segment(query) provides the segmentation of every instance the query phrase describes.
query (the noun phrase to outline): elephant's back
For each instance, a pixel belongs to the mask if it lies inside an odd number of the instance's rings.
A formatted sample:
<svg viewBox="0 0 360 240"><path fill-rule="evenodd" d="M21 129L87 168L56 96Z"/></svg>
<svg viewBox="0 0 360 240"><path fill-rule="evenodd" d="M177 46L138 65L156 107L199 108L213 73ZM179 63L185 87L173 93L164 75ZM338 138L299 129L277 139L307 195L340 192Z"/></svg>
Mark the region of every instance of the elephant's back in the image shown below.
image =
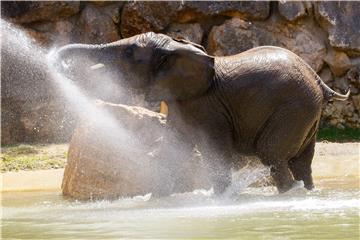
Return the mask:
<svg viewBox="0 0 360 240"><path fill-rule="evenodd" d="M276 93L276 95L272 96L273 100L283 101L287 101L294 98L312 101L322 101L323 97L322 91L317 82L315 73L307 63L294 53L283 48L271 46L264 46L254 48L236 55L221 57L215 59L216 72L217 76L226 76L221 79L226 86L230 86L233 91L233 94L237 95L240 93L244 95L253 94L252 92L261 92L266 95L267 92L272 93Z"/></svg>
<svg viewBox="0 0 360 240"><path fill-rule="evenodd" d="M322 106L323 96L322 91L316 82L315 75L309 67L303 60L293 53L285 49L269 46L271 47L258 47L236 55L216 59L217 75L226 77L222 79L224 88L227 93L227 99L232 106L234 114L234 119L242 124L236 124L242 128L237 130L240 139L254 140L262 127L271 116L280 108L288 108L293 113L298 113L300 119L313 119L318 118Z"/></svg>

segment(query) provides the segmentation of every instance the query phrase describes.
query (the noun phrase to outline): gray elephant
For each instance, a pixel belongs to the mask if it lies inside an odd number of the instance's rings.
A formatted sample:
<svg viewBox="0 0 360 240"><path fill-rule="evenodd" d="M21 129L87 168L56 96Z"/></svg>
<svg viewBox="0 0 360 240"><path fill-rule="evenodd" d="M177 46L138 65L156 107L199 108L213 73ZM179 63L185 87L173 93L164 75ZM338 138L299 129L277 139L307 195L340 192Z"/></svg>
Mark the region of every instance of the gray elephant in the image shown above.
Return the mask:
<svg viewBox="0 0 360 240"><path fill-rule="evenodd" d="M323 103L330 100L346 100L350 94L342 95L331 90L309 66L300 57L289 51L278 47L266 46L254 48L236 55L223 57L209 56L201 46L182 40L173 39L165 35L149 32L108 44L98 45L75 44L66 46L58 50L57 55L60 70L75 79L80 77L85 79L94 73L93 69L100 67L117 79L118 83L143 90L148 101L166 101L169 106L168 122L185 136L188 142L196 144L208 163L215 192L220 193L231 183L231 168L237 165L240 160L231 157L234 152L243 155L254 155L260 158L263 164L270 167L271 176L280 192L287 192L297 180L303 180L306 189L313 189L311 163L313 158L316 137ZM73 58L82 58L77 65Z"/></svg>

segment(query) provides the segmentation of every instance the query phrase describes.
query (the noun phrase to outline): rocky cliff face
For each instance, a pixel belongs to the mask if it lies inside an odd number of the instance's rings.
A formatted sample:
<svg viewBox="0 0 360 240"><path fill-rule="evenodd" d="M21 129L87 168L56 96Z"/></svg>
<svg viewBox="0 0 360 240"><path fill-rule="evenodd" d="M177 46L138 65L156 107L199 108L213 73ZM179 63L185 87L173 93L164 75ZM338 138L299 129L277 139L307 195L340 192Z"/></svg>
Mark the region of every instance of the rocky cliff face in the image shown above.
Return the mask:
<svg viewBox="0 0 360 240"><path fill-rule="evenodd" d="M209 53L218 56L235 54L257 46L266 45L274 45L286 48L298 54L314 68L328 85L340 93L350 88L352 93L349 101L328 103L324 108L322 125L330 125L340 128L349 127L360 128L360 94L360 2L212 2L121 2L95 1L93 2L3 2L0 7L3 18L22 27L28 35L44 47L78 42L89 43L106 43L148 31L161 32L174 37L183 38L203 45ZM23 81L9 77L8 73L2 70L2 79L6 78L6 82L2 81L2 140L3 144L26 140L33 141L53 141L58 130L53 127L38 128L34 132L34 122L52 126L68 120L65 108L54 102L49 104L37 103L38 96L24 99L20 96L3 94L23 87L29 80ZM43 77L31 77L31 86L42 86ZM63 134L60 140L67 140L70 134ZM72 128L73 124L60 124L66 128ZM47 96L51 90L38 94ZM26 105L26 108L13 107L18 105Z"/></svg>

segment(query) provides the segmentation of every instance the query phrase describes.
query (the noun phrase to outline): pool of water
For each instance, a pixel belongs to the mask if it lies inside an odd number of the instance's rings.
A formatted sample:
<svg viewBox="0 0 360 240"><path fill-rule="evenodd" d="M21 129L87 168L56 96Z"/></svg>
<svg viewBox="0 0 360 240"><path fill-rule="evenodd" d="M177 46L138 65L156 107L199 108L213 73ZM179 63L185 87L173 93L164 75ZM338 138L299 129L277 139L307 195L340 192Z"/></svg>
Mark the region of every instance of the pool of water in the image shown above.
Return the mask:
<svg viewBox="0 0 360 240"><path fill-rule="evenodd" d="M81 202L63 198L58 191L18 192L6 192L2 194L2 239L50 239L108 239L131 238L228 238L251 239L359 239L359 219L360 195L358 178L345 177L341 179L325 179L316 181L318 186L316 190L309 192L302 189L295 189L288 193L280 195L272 187L252 188L245 188L241 193L222 196L214 196L211 191L198 190L191 193L179 194L159 199L153 198L149 195L106 201Z"/></svg>

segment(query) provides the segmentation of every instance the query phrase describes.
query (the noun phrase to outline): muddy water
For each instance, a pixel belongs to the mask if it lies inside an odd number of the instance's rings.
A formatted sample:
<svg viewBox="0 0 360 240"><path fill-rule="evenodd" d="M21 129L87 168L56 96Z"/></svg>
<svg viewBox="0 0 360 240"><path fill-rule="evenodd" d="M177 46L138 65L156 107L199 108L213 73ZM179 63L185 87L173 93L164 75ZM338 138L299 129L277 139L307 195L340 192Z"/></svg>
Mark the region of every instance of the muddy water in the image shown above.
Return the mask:
<svg viewBox="0 0 360 240"><path fill-rule="evenodd" d="M150 238L154 239L165 238L209 238L268 239L359 239L359 180L357 176L345 176L337 179L325 178L317 180L317 190L308 192L300 188L279 196L273 187L251 188L245 188L239 194L217 197L213 195L211 191L200 190L185 194L179 194L159 199L153 198L149 195L121 199L114 201L80 202L64 199L59 192L8 192L2 194L2 239L91 239Z"/></svg>

